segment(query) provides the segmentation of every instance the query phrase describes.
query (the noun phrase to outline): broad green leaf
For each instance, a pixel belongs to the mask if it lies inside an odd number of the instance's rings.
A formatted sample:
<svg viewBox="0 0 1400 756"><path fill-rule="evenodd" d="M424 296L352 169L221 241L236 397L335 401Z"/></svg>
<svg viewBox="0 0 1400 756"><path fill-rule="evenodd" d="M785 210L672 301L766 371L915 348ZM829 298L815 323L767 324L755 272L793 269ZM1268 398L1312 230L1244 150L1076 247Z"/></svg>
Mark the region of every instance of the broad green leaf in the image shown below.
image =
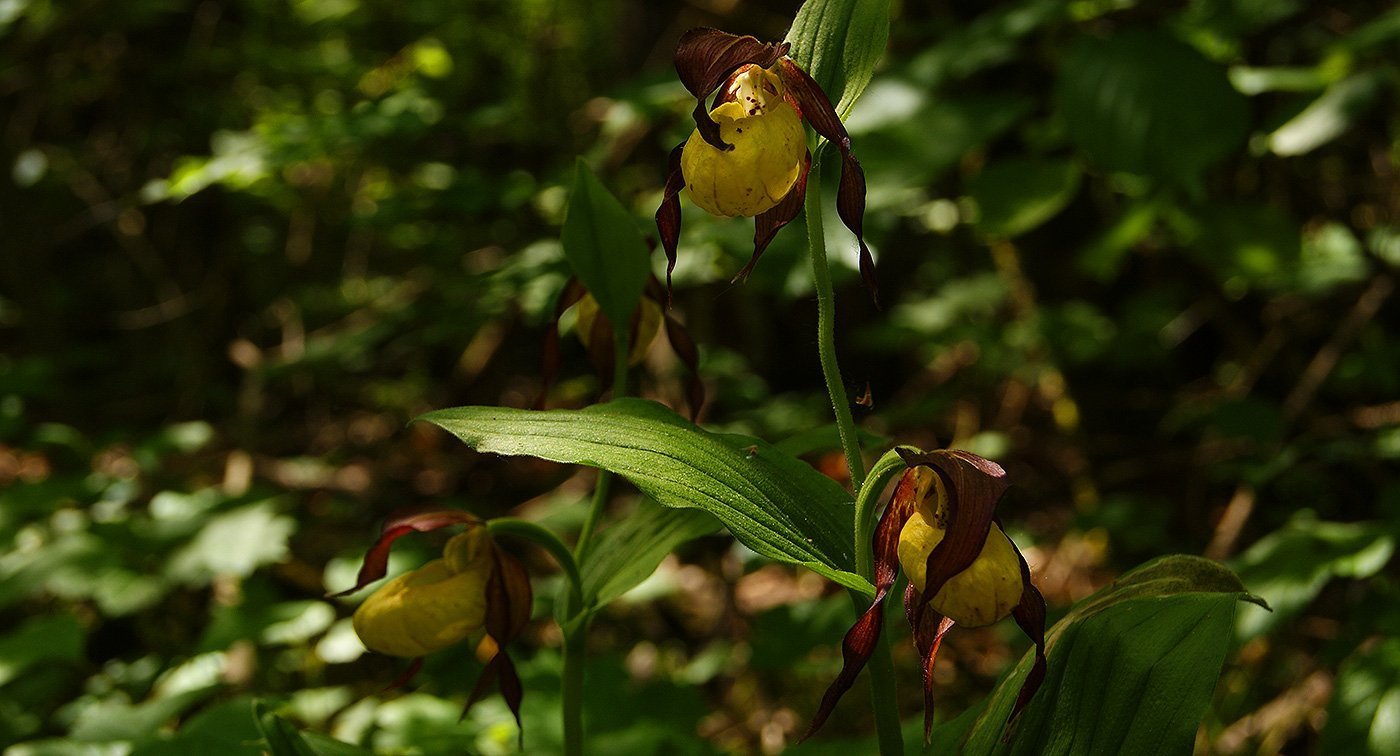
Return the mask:
<svg viewBox="0 0 1400 756"><path fill-rule="evenodd" d="M681 544L717 530L720 526L713 516L701 510L668 508L643 498L635 511L619 522L602 531L580 567L585 603L589 605L605 605L645 580L668 554Z"/></svg>
<svg viewBox="0 0 1400 756"><path fill-rule="evenodd" d="M598 302L600 309L616 329L626 329L650 274L649 254L635 219L601 183L584 160L579 159L561 238L564 252L578 278Z"/></svg>
<svg viewBox="0 0 1400 756"><path fill-rule="evenodd" d="M580 410L532 411L493 407L464 407L431 412L420 418L446 429L479 451L508 455L527 455L564 463L588 465L615 472L667 507L703 509L718 518L741 542L762 556L807 567L845 586L873 594L871 584L853 573L851 498L838 485L799 460L777 452L770 444L749 437L719 435L704 431L657 403L627 398Z"/></svg>
<svg viewBox="0 0 1400 756"><path fill-rule="evenodd" d="M1218 563L1198 557L1170 555L1141 566L1077 605L1048 632L1048 669L1045 682L1023 714L1009 743L1002 743L1002 729L1033 658L1028 652L1009 676L1004 678L967 734L959 753L970 755L992 754L1165 753L1188 752L1230 646L1236 602L1260 600L1247 593L1238 577Z"/></svg>
<svg viewBox="0 0 1400 756"><path fill-rule="evenodd" d="M194 584L222 575L246 576L263 565L279 561L286 557L288 540L297 527L292 517L278 513L276 504L272 500L237 508L210 518L198 535L173 555L167 565L167 575L174 580Z"/></svg>
<svg viewBox="0 0 1400 756"><path fill-rule="evenodd" d="M1339 577L1366 579L1380 571L1395 553L1395 535L1375 523L1351 523L1319 522L1307 513L1294 517L1288 524L1260 540L1238 557L1235 566L1241 577L1274 608L1273 614L1250 610L1240 615L1239 632L1242 638L1251 638L1293 617L1304 608L1331 579Z"/></svg>
<svg viewBox="0 0 1400 756"><path fill-rule="evenodd" d="M1046 160L1030 158L1015 158L994 162L969 182L968 191L979 207L978 229L985 237L1008 238L1018 236L1034 229L1061 211L1073 197L1079 186L1081 174L1078 167L1070 160Z"/></svg>
<svg viewBox="0 0 1400 756"><path fill-rule="evenodd" d="M1062 67L1056 89L1056 101L1068 135L1079 150L1107 169L1148 175L1178 183L1190 183L1205 169L1241 146L1249 127L1246 98L1231 86L1225 70L1185 44L1159 31L1133 30L1104 39L1084 39L1075 46Z"/></svg>
<svg viewBox="0 0 1400 756"><path fill-rule="evenodd" d="M1328 710L1319 752L1329 754L1371 754L1378 756L1393 754L1400 743L1400 639L1388 638L1375 647L1358 650L1342 664Z"/></svg>
<svg viewBox="0 0 1400 756"><path fill-rule="evenodd" d="M837 114L844 118L869 83L875 68L886 48L889 32L890 0L807 0L799 10L785 39L792 44L789 56L818 83L836 108Z"/></svg>

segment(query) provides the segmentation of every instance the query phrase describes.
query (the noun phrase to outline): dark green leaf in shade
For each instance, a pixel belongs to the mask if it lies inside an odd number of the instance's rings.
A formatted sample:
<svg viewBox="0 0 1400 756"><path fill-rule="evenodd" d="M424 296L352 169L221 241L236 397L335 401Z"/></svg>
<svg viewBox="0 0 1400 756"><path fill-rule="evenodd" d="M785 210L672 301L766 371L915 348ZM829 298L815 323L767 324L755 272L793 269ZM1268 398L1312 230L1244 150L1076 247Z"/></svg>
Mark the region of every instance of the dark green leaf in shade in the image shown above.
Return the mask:
<svg viewBox="0 0 1400 756"><path fill-rule="evenodd" d="M1068 160L1049 160L1030 158L1012 158L993 162L969 182L968 191L979 207L977 228L985 236L995 238L1009 238L1018 236L1034 229L1061 211L1073 197L1079 186L1081 174L1077 165Z"/></svg>
<svg viewBox="0 0 1400 756"><path fill-rule="evenodd" d="M1264 602L1248 593L1238 577L1217 562L1194 556L1167 556L1143 565L1074 607L1048 634L1048 672L1043 686L1003 742L1002 727L1034 658L1029 652L996 689L980 716L965 734L958 752L970 756L989 754L1035 754L1039 756L1085 753L1189 753L1200 722L1233 639L1232 629L1237 601ZM948 731L935 735L935 741L946 742Z"/></svg>
<svg viewBox="0 0 1400 756"><path fill-rule="evenodd" d="M1074 47L1060 71L1055 97L1070 140L1095 163L1106 169L1151 175L1168 183L1190 184L1207 168L1241 146L1249 128L1247 100L1230 85L1225 69L1202 56L1199 52L1161 31L1130 30L1105 39L1085 38Z"/></svg>
<svg viewBox="0 0 1400 756"><path fill-rule="evenodd" d="M580 569L585 605L605 605L645 580L668 554L683 543L716 531L721 526L714 517L702 510L664 507L645 497L639 503L636 510L599 534L596 544L589 552Z"/></svg>
<svg viewBox="0 0 1400 756"><path fill-rule="evenodd" d="M1366 579L1376 574L1389 562L1395 551L1395 535L1386 528L1376 523L1353 523L1319 522L1309 513L1301 513L1280 529L1264 537L1239 556L1234 565L1242 578L1274 608L1273 614L1250 610L1240 616L1239 631L1242 638L1248 639L1291 619L1306 607L1323 587L1334 578Z"/></svg>
<svg viewBox="0 0 1400 756"><path fill-rule="evenodd" d="M35 665L50 663L73 663L82 659L85 634L79 620L70 613L56 613L51 615L35 617L26 621L13 631L0 638L0 686L7 684Z"/></svg>
<svg viewBox="0 0 1400 756"><path fill-rule="evenodd" d="M649 256L645 242L634 218L602 184L583 160L579 158L561 239L564 252L579 279L597 301L602 312L617 329L625 329L629 323L650 274Z"/></svg>
<svg viewBox="0 0 1400 756"><path fill-rule="evenodd" d="M527 455L563 463L582 464L612 471L667 507L703 509L718 518L742 543L766 558L804 566L849 588L873 594L872 585L851 571L854 563L850 517L851 497L836 484L800 460L781 454L765 442L748 437L713 434L695 426L656 402L625 399L580 410L532 411L493 407L463 407L432 412L418 418L439 425L479 451L508 455Z"/></svg>
<svg viewBox="0 0 1400 756"><path fill-rule="evenodd" d="M1400 743L1400 638L1388 638L1373 647L1364 647L1350 656L1341 666L1329 706L1318 753L1350 754L1378 756L1393 754Z"/></svg>
<svg viewBox="0 0 1400 756"><path fill-rule="evenodd" d="M816 81L834 105L837 115L844 118L870 81L876 66L885 50L889 32L890 0L807 0L799 10L785 40L791 44L789 56Z"/></svg>

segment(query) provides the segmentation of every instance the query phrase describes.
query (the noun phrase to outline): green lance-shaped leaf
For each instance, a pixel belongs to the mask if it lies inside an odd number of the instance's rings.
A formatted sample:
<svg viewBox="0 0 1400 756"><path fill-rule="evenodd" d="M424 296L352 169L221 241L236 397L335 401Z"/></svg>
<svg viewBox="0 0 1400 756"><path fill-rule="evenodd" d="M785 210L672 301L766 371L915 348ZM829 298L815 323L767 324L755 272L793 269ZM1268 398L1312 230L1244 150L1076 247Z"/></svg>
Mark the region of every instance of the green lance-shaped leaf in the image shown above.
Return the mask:
<svg viewBox="0 0 1400 756"><path fill-rule="evenodd" d="M645 242L633 217L602 184L583 160L579 158L561 239L565 254L580 281L598 302L600 309L617 330L625 333L650 273L649 256Z"/></svg>
<svg viewBox="0 0 1400 756"><path fill-rule="evenodd" d="M789 56L818 83L835 106L839 117L844 118L870 81L888 42L890 7L890 0L807 0L799 10L785 40L792 45Z"/></svg>
<svg viewBox="0 0 1400 756"><path fill-rule="evenodd" d="M748 437L714 434L697 427L656 402L623 399L581 410L532 411L493 407L464 407L431 412L419 418L444 428L478 451L508 455L526 455L563 463L582 464L608 470L629 480L641 491L667 507L703 509L713 515L744 544L766 558L804 566L844 586L873 595L873 586L852 571L854 559L850 523L852 500L838 485L798 459L782 454L765 442Z"/></svg>
<svg viewBox="0 0 1400 756"><path fill-rule="evenodd" d="M605 605L639 584L652 574L667 554L682 544L699 537L715 532L721 526L715 517L700 509L679 509L663 506L643 497L635 511L601 532L581 567L584 601L588 605Z"/></svg>
<svg viewBox="0 0 1400 756"><path fill-rule="evenodd" d="M1048 669L1044 684L1004 743L1001 730L1034 659L1029 652L1000 684L963 738L958 752L970 756L990 754L1188 753L1232 642L1235 609L1239 601L1265 604L1247 591L1237 576L1221 564L1197 556L1161 557L1126 574L1116 582L1076 605L1047 635ZM947 731L934 736L946 744Z"/></svg>

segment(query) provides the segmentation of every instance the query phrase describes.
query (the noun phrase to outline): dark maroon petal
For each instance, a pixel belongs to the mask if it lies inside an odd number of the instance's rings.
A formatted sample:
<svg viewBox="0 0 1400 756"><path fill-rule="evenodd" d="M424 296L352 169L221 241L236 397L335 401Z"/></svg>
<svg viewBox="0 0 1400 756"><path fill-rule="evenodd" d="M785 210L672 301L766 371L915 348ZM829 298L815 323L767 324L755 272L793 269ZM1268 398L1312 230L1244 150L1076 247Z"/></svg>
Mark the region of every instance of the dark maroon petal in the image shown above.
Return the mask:
<svg viewBox="0 0 1400 756"><path fill-rule="evenodd" d="M915 502L915 484L914 471L910 470L902 477L875 530L872 540L875 574L876 595L872 604L847 633L842 643L843 667L838 676L827 689L808 729L799 742L807 739L823 726L839 700L849 689L874 652L883 626L883 603L895 581L898 569L897 549L899 533L914 510Z"/></svg>
<svg viewBox="0 0 1400 756"><path fill-rule="evenodd" d="M683 143L673 148L668 161L668 172L662 202L656 213L655 218L664 251L667 258L665 303L669 310L671 302L671 277L676 263L678 242L682 219L679 193L686 186L680 161L685 147Z"/></svg>
<svg viewBox="0 0 1400 756"><path fill-rule="evenodd" d="M1015 721L1039 689L1046 675L1047 665L1045 650L1046 605L1043 596L1032 583L1028 565L1017 549L1023 583L1023 591L1018 606L1012 610L1012 615L1018 625L1035 644L1035 660L1031 670L1022 686L1007 722L1007 730L1003 738L1009 739Z"/></svg>
<svg viewBox="0 0 1400 756"><path fill-rule="evenodd" d="M866 198L866 185L862 167L851 151L851 140L829 99L819 85L804 71L789 59L783 59L778 69L779 75L802 114L817 133L836 146L842 157L842 167L837 196L838 213L844 223L856 236L860 250L860 269L865 286L878 305L878 291L873 258L863 237L863 220Z"/></svg>
<svg viewBox="0 0 1400 756"><path fill-rule="evenodd" d="M395 517L387 521L383 527L379 538L366 555L359 571L355 585L341 592L330 594L327 598L336 598L348 595L385 576L391 545L399 538L412 532L425 532L459 524L479 522L475 516L459 510L442 510Z"/></svg>
<svg viewBox="0 0 1400 756"><path fill-rule="evenodd" d="M666 312L664 318L667 339L676 355L686 367L689 373L686 383L687 402L691 421L696 421L705 400L705 389L698 370L698 350L695 343L684 326Z"/></svg>
<svg viewBox="0 0 1400 756"><path fill-rule="evenodd" d="M533 606L532 588L527 571L519 561L499 548L493 547L494 570L487 582L487 603L485 626L488 634L502 647L519 636L529 620Z"/></svg>
<svg viewBox="0 0 1400 756"><path fill-rule="evenodd" d="M555 307L554 315L545 332L541 361L541 387L533 408L539 410L545 409L549 389L557 378L560 366L560 344L559 323L563 313L583 298L587 291L576 277L570 279L561 293Z"/></svg>
<svg viewBox="0 0 1400 756"><path fill-rule="evenodd" d="M908 584L905 593L906 617L911 627L915 647L921 662L921 673L924 697L924 744L929 743L934 722L934 699L932 689L934 664L942 639L954 624L953 620L942 615L927 605L913 585Z"/></svg>
<svg viewBox="0 0 1400 756"><path fill-rule="evenodd" d="M718 125L710 119L706 102L710 95L725 82L736 69L747 64L756 64L766 68L773 66L789 49L788 43L764 43L751 36L740 36L710 28L695 28L682 35L675 54L675 65L681 82L697 100L693 116L698 129L706 142L720 150L729 150L733 147L722 141Z"/></svg>
<svg viewBox="0 0 1400 756"><path fill-rule="evenodd" d="M940 450L922 453L906 452L901 449L900 454L908 464L928 466L938 475L948 495L948 522L945 536L928 556L926 581L921 600L926 603L934 597L947 581L969 567L981 552L993 523L995 506L1009 486L1004 469L995 463L968 452L957 450Z"/></svg>
<svg viewBox="0 0 1400 756"><path fill-rule="evenodd" d="M801 212L805 198L807 177L811 164L811 155L808 151L796 182L789 192L776 206L755 217L754 251L751 258L741 271L733 278L732 282L741 282L746 280L762 254L781 229L790 222Z"/></svg>
<svg viewBox="0 0 1400 756"><path fill-rule="evenodd" d="M423 657L418 657L413 660L405 672L383 689L382 693L397 690L404 687L416 676L423 666Z"/></svg>

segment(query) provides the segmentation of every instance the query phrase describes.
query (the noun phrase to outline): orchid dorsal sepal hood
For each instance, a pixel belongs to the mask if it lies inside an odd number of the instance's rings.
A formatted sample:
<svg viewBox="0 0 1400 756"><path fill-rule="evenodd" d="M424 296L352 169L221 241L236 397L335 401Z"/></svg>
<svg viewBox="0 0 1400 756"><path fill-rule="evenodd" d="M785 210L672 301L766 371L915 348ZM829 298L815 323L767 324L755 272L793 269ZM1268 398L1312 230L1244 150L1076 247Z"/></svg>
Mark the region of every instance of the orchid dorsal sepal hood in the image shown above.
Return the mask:
<svg viewBox="0 0 1400 756"><path fill-rule="evenodd" d="M577 310L576 332L598 374L602 385L612 384L614 365L614 332L608 319L581 281L575 276L566 283L557 300L551 321L546 328L541 354L541 386L534 403L535 410L546 409L549 390L559 375L561 358L560 323L565 313L571 309ZM687 370L685 393L691 419L696 420L704 403L705 391L699 372L699 353L695 342L684 325L665 308L667 292L658 279L652 275L647 281L628 328L629 348L628 365L638 365L658 332L663 330L671 349Z"/></svg>
<svg viewBox="0 0 1400 756"><path fill-rule="evenodd" d="M902 447L898 451L908 467L899 480L872 535L876 594L874 601L842 640L844 667L825 693L804 739L817 732L873 654L883 626L883 604L902 567L910 581L905 593L905 611L920 661L925 705L925 742L931 734L933 719L932 675L936 654L944 636L955 624L984 627L1010 615L1035 645L1035 663L1020 691L1007 724L1011 725L1039 688L1045 676L1045 601L1031 580L1029 568L1022 554L1004 533L993 511L1009 486L1005 471L994 462L961 450L918 451Z"/></svg>
<svg viewBox="0 0 1400 756"><path fill-rule="evenodd" d="M465 529L448 540L441 558L394 578L376 590L357 608L351 623L368 650L413 659L408 672L390 687L405 685L420 666L423 655L463 642L474 643L478 659L486 665L468 700L462 715L496 683L519 726L522 685L505 646L519 636L530 619L533 598L529 577L522 564L495 543L485 522L461 510L442 510L391 517L364 558L354 586L331 597L351 594L386 576L391 545L405 535L462 525Z"/></svg>
<svg viewBox="0 0 1400 756"><path fill-rule="evenodd" d="M804 204L811 159L801 121L838 148L843 163L836 203L841 220L855 235L860 249L860 270L866 287L874 298L877 291L874 262L863 235L866 188L863 170L852 152L850 137L825 91L787 55L789 43L765 43L751 36L740 36L709 28L696 28L681 37L674 57L680 81L697 100L693 115L697 130L670 154L666 186L655 218L667 260L667 288L675 265L681 222L680 191L687 190L695 204L714 215L755 217L754 252L734 280L744 280L778 232L798 215ZM706 102L717 89L719 94L712 109Z"/></svg>

